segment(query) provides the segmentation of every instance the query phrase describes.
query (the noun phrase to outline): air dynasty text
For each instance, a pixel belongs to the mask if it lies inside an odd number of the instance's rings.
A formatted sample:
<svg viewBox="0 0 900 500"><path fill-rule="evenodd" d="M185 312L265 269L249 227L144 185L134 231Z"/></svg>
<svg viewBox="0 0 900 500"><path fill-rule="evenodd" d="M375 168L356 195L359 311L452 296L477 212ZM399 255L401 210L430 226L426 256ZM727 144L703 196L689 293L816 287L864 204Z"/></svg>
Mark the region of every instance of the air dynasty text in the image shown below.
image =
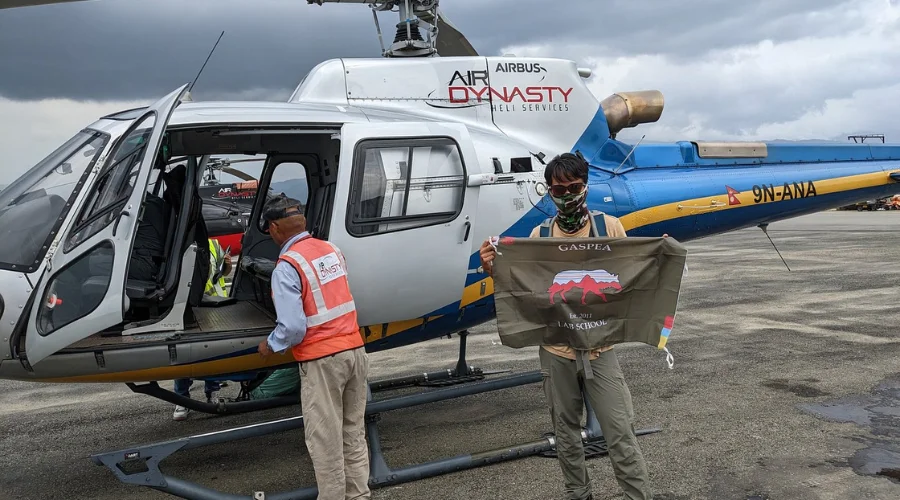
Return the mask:
<svg viewBox="0 0 900 500"><path fill-rule="evenodd" d="M466 103L471 101L482 102L486 100L492 101L494 111L569 111L568 100L573 88L565 88L557 86L549 86L535 85L522 87L518 86L497 88L488 85L487 71L468 71L464 73L456 71L450 81L448 89L449 101L455 104Z"/></svg>
<svg viewBox="0 0 900 500"><path fill-rule="evenodd" d="M752 189L754 196L754 203L764 203L774 201L779 201L804 198L817 195L816 188L814 181L785 183L781 186L776 186L772 184L766 185L754 185Z"/></svg>

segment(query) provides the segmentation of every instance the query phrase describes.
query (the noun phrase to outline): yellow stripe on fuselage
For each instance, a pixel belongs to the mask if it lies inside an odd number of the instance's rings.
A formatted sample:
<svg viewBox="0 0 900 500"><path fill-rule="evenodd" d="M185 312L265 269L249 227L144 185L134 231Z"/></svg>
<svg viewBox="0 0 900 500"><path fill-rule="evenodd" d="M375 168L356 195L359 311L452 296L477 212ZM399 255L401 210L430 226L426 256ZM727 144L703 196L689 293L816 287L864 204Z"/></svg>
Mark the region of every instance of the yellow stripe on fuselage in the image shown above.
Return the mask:
<svg viewBox="0 0 900 500"><path fill-rule="evenodd" d="M180 365L159 367L138 370L67 377L39 379L40 382L91 383L103 382L107 383L170 380L181 378L194 378L262 369L287 363L294 362L290 349L283 353L271 355L264 360L258 353L254 353L230 358Z"/></svg>
<svg viewBox="0 0 900 500"><path fill-rule="evenodd" d="M491 278L486 278L465 287L461 299L460 308L464 307L493 294L493 282ZM484 290L482 294L482 284L484 284Z"/></svg>
<svg viewBox="0 0 900 500"><path fill-rule="evenodd" d="M368 335L365 327L361 328L360 332L363 337L365 343L370 343L389 336L421 326L425 323L425 318L414 318L416 319L405 320L388 323L385 329L385 325L372 325L368 326ZM437 316L431 316L426 319L429 321L433 321L443 316L439 315Z"/></svg>
<svg viewBox="0 0 900 500"><path fill-rule="evenodd" d="M728 205L728 194L724 192L722 194L673 202L636 211L622 216L620 220L626 230L700 213L725 210L770 203L777 203L782 200L762 200L755 204L756 195L751 191L743 191L736 195L741 204ZM817 195L831 194L884 185L895 182L889 177L892 172L875 172L871 173L812 181Z"/></svg>
<svg viewBox="0 0 900 500"><path fill-rule="evenodd" d="M284 353L273 355L264 361L257 353L237 357L172 366L167 366L138 370L67 377L37 379L41 382L76 383L108 383L170 380L180 378L193 378L246 371L258 370L287 363L294 361L290 350ZM366 344L422 326L425 322L423 317L409 320L398 321L389 323L386 328L382 325L370 325L368 334L363 327L360 332ZM493 294L493 281L488 278L465 287L461 308L482 298ZM443 317L439 315L427 317L429 322ZM481 283L486 283L484 294L481 293Z"/></svg>

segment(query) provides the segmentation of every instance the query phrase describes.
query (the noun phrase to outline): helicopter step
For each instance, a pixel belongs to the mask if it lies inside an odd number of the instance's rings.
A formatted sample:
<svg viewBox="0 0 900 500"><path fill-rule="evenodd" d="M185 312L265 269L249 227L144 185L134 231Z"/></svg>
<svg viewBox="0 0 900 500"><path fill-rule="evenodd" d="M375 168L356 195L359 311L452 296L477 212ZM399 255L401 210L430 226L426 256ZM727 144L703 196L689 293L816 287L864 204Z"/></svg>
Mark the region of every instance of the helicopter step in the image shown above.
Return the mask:
<svg viewBox="0 0 900 500"><path fill-rule="evenodd" d="M540 439L516 445L471 454L467 454L394 469L388 465L381 446L377 423L382 412L401 409L540 382L542 378L540 371L533 371L478 383L440 389L375 401L370 387L366 412L367 441L370 454L370 487L374 489L442 475L449 473L532 456L552 456L555 449L555 437L547 433ZM214 432L92 455L91 459L96 465L108 467L118 479L127 484L144 486L182 498L202 500L266 499L273 500L295 499L316 499L318 492L315 486L287 492L271 494L257 491L252 497L220 492L196 483L161 473L159 463L179 451L293 430L303 427L303 415ZM600 428L592 408L585 398L587 413L587 425L581 434L587 450L592 450L591 457L605 454L606 448ZM638 436L659 432L659 427L635 431Z"/></svg>

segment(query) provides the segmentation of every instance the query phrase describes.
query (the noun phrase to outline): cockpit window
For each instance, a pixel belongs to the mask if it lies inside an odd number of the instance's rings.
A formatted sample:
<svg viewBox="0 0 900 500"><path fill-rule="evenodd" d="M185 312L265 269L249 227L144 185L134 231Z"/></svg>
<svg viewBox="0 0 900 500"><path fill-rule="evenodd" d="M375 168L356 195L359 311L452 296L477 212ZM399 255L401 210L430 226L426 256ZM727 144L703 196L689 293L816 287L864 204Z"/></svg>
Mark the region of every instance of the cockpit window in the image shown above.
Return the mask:
<svg viewBox="0 0 900 500"><path fill-rule="evenodd" d="M100 132L84 130L73 137L23 175L0 193L0 269L33 272L38 265L81 188L86 176L106 146L109 136Z"/></svg>

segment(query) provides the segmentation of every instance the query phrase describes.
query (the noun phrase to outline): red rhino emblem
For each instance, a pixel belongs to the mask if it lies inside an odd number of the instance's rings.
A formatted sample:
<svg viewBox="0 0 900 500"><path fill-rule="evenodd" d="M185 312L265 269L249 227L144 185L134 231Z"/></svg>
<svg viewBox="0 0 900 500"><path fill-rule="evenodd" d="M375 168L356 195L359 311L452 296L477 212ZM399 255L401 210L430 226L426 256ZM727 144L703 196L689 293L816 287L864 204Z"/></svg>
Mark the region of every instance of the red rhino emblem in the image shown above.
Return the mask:
<svg viewBox="0 0 900 500"><path fill-rule="evenodd" d="M552 284L548 290L550 294L550 303L554 304L554 295L558 293L564 302L567 302L565 294L575 288L580 288L582 292L581 304L585 304L586 297L589 292L600 297L604 301L608 300L602 290L611 288L617 290L622 290L617 275L613 275L604 270L595 270L591 271L579 270L570 270L558 273L554 278Z"/></svg>

